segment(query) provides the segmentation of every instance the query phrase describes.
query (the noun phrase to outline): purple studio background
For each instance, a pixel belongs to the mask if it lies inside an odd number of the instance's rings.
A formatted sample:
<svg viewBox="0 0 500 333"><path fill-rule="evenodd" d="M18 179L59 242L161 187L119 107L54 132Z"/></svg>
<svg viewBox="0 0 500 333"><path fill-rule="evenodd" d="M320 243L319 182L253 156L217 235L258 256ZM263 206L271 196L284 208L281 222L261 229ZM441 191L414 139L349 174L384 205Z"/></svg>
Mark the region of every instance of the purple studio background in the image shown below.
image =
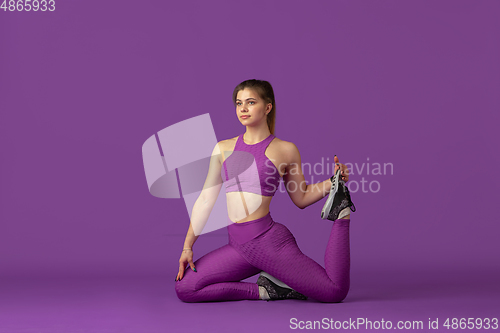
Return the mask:
<svg viewBox="0 0 500 333"><path fill-rule="evenodd" d="M0 273L5 332L20 330L25 302L30 294L16 295L28 285L34 290L57 290L58 284L96 279L156 281L161 290L146 289L155 297L148 333L182 325L167 318L189 320L190 306L209 316L207 307L180 303L174 292L174 278L190 217L181 199L158 199L148 192L140 149L146 139L167 126L209 112L218 141L233 137L245 131L236 117L231 97L235 85L252 78L268 80L273 86L277 105L276 137L297 144L303 163L318 163L336 154L342 163L357 165L351 171L351 192L357 211L351 215L351 294L347 296L344 307L315 307L319 317L335 313L351 316L375 309L397 319L409 319L399 312L418 314L433 295L449 297L449 305L481 293L497 296L480 307L446 308L447 314L457 316L498 314L499 243L500 226L495 208L499 189L498 171L500 56L499 1L297 1L207 2L57 1L55 12L0 12L0 127L2 159L0 177ZM278 191L271 205L272 218L290 228L303 252L323 265L324 252L331 224L319 219L324 199L303 210L295 207L286 193ZM82 315L59 321L59 329L86 327L108 332L124 324L92 316L92 312L76 311ZM195 259L227 242L227 231L220 230L201 236L194 246ZM41 308L31 303L32 328L54 332L56 319L44 321L35 315ZM308 183L323 181L331 175L311 172L304 175ZM217 306L236 307L238 315L260 310L245 309L245 301ZM374 302L401 297L408 307ZM373 174L374 163L393 165L383 174ZM263 319L276 330L288 328L286 319L279 322ZM132 323L111 310L127 327L144 327L139 319ZM290 317L298 303L289 303L283 318ZM469 290L472 285L485 287L481 292ZM161 306L173 310L162 316ZM413 309L411 299L422 303ZM352 313L341 312L353 305Z"/></svg>

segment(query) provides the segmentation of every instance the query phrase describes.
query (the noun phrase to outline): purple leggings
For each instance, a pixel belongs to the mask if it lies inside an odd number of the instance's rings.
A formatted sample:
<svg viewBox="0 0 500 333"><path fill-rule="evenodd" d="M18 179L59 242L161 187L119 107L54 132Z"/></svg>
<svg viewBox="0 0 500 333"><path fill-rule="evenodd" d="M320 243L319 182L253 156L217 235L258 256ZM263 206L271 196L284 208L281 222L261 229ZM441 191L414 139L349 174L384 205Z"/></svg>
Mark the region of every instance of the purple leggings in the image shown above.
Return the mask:
<svg viewBox="0 0 500 333"><path fill-rule="evenodd" d="M187 269L182 280L176 282L175 289L179 299L185 302L197 302L259 299L259 291L257 283L240 282L240 281L264 271L282 281L295 290L304 295L321 302L340 302L345 298L349 290L350 280L349 274L350 269L349 227L350 219L338 219L334 221L326 249L325 256L325 268L301 252L294 237L285 225L275 222L269 214L256 220L240 223L229 223L228 228L229 244L208 253L194 262L197 272Z"/></svg>

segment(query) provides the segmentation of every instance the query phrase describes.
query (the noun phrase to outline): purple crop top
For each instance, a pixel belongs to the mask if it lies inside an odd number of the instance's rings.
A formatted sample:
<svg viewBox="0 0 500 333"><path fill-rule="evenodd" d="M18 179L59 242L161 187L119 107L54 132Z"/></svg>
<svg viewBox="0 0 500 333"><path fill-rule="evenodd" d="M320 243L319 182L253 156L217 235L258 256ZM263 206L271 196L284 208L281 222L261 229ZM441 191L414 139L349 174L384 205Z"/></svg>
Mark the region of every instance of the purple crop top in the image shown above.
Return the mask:
<svg viewBox="0 0 500 333"><path fill-rule="evenodd" d="M280 175L274 164L265 154L266 149L275 136L272 134L262 141L253 145L246 144L243 139L243 134L238 136L234 150L223 162L221 174L225 184L226 192L248 192L266 196L273 196L278 188L280 179Z"/></svg>

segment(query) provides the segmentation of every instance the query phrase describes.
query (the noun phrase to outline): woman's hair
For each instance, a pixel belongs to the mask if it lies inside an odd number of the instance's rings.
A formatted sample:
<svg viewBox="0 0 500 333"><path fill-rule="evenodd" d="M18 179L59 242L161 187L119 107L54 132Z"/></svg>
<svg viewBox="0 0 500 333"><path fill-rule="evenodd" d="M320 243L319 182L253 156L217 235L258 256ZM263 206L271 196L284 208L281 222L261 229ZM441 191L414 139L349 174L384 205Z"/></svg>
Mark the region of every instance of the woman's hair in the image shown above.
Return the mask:
<svg viewBox="0 0 500 333"><path fill-rule="evenodd" d="M251 79L242 82L236 86L233 92L233 103L236 107L236 101L237 95L240 90L244 90L245 88L249 88L255 90L259 94L260 98L264 100L266 105L271 102L272 108L267 117L267 123L270 131L274 136L275 128L276 106L274 94L271 84L267 81L261 80Z"/></svg>

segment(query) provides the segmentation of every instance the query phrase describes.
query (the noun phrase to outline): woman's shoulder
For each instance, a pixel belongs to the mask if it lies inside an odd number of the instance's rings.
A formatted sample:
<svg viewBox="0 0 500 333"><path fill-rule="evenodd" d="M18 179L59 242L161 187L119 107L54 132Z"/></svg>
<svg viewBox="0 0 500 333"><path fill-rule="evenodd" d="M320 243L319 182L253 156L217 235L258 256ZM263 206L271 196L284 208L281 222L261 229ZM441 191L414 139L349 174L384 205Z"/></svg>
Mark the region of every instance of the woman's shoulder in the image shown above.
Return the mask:
<svg viewBox="0 0 500 333"><path fill-rule="evenodd" d="M219 141L217 144L221 150L228 150L228 148L234 149L236 142L239 136L237 136L235 137Z"/></svg>
<svg viewBox="0 0 500 333"><path fill-rule="evenodd" d="M219 141L214 149L214 150L213 154L217 154L220 158L220 162L222 163L225 159L226 157L225 153L233 151L235 148L236 142L239 136Z"/></svg>
<svg viewBox="0 0 500 333"><path fill-rule="evenodd" d="M272 144L276 145L277 148L284 151L292 151L297 150L297 149L296 145L292 142L283 140L278 138L279 137L275 137L273 141L272 140Z"/></svg>
<svg viewBox="0 0 500 333"><path fill-rule="evenodd" d="M271 141L271 145L275 148L284 153L293 154L298 152L298 148L294 143L289 141L283 140L275 136L273 140ZM239 135L232 138L227 139L219 141L217 145L221 151L229 151L233 150L239 137Z"/></svg>
<svg viewBox="0 0 500 333"><path fill-rule="evenodd" d="M276 137L275 137L271 143L273 144L276 149L280 151L281 154L284 154L291 158L292 158L299 153L298 150L297 146L292 142L283 140Z"/></svg>

